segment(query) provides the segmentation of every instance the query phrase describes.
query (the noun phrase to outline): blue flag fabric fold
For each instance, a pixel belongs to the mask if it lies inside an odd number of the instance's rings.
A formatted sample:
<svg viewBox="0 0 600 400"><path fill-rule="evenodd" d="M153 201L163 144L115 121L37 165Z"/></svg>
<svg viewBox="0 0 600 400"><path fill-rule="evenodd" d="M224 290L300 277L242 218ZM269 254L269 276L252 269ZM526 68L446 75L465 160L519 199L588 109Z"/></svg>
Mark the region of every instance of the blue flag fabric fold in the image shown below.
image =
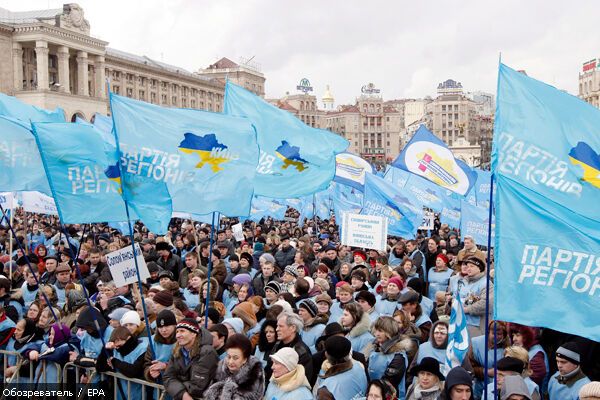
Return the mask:
<svg viewBox="0 0 600 400"><path fill-rule="evenodd" d="M388 232L390 235L399 236L406 238L413 238L423 218L422 208L419 214L419 208L415 205L397 189L382 178L375 175L367 174L365 178L365 188L361 213L363 215L383 216L388 218Z"/></svg>
<svg viewBox="0 0 600 400"><path fill-rule="evenodd" d="M341 153L336 156L336 171L334 181L343 184L350 186L362 191L364 190L364 177L366 173L374 174L374 168L369 162L354 154L350 153Z"/></svg>
<svg viewBox="0 0 600 400"><path fill-rule="evenodd" d="M63 223L78 223L119 222L127 220L124 204L119 193L119 184L114 182L112 178L106 175L105 170L117 162L115 149L108 146L97 131L92 125L65 123L33 123L33 132L48 176L54 199Z"/></svg>
<svg viewBox="0 0 600 400"><path fill-rule="evenodd" d="M463 161L456 159L446 144L432 133L422 124L420 127L393 163L392 166L405 170L429 180L442 187L450 190L463 196L467 194L476 181L476 173L467 165Z"/></svg>
<svg viewBox="0 0 600 400"><path fill-rule="evenodd" d="M110 98L115 130L120 146L122 171L126 175L148 178L157 182L164 182L172 199L172 211L202 215L217 212L227 216L248 216L254 189L254 179L258 156L255 130L247 119L188 109L170 109L112 94Z"/></svg>
<svg viewBox="0 0 600 400"><path fill-rule="evenodd" d="M460 221L461 233L463 237L468 236L472 236L477 244L487 246L488 240L489 212L489 208L476 206L472 205L467 202L463 201L460 216ZM494 241L495 233L494 229L495 225L495 218L493 213L492 215L492 238L491 245L494 246Z"/></svg>
<svg viewBox="0 0 600 400"><path fill-rule="evenodd" d="M65 122L65 117L64 110L58 108L53 111L50 111L31 105L25 103L15 97L0 93L0 115L16 119L23 122L29 126L33 122Z"/></svg>
<svg viewBox="0 0 600 400"><path fill-rule="evenodd" d="M0 161L0 191L38 191L48 195L52 194L51 193L38 148L35 139L30 130L30 124L8 117L0 116Z"/></svg>
<svg viewBox="0 0 600 400"><path fill-rule="evenodd" d="M348 141L342 137L328 131L309 127L293 115L270 104L259 97L237 85L227 82L224 105L224 113L233 116L246 117L255 125L260 155L256 177L256 195L274 198L296 198L326 189L334 176L336 164L335 155L347 149Z"/></svg>

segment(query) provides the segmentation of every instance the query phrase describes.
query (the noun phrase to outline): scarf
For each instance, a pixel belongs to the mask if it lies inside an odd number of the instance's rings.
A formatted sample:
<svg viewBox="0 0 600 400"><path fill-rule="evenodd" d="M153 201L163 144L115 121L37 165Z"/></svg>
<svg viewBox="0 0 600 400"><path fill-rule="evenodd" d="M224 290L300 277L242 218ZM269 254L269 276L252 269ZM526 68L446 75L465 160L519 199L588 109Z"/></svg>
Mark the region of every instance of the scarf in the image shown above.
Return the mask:
<svg viewBox="0 0 600 400"><path fill-rule="evenodd" d="M271 376L271 381L274 381L281 390L285 392L290 392L302 386L307 387L310 391L311 387L305 375L305 371L303 366L299 364L296 369L285 374L277 378Z"/></svg>
<svg viewBox="0 0 600 400"><path fill-rule="evenodd" d="M441 393L441 390L438 383L428 389L422 389L419 384L415 385L414 390L414 398L416 399L420 399L429 394L435 393L436 391L440 391Z"/></svg>

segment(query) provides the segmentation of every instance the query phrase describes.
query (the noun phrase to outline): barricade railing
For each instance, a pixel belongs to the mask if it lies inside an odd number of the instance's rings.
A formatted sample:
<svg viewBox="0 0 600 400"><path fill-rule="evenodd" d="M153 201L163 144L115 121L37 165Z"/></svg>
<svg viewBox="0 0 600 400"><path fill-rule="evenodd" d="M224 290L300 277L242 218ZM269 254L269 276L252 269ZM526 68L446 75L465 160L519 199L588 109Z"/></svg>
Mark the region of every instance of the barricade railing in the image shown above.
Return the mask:
<svg viewBox="0 0 600 400"><path fill-rule="evenodd" d="M75 383L80 384L81 376L85 374L87 377L87 385L94 383L95 376L99 376L99 380L106 378L111 379L113 383L113 394L112 398L116 399L121 398L118 385L119 381L127 384L121 386L124 395L126 399L132 399L132 384L140 385L141 389L141 400L160 400L164 399L166 393L163 385L136 378L129 378L119 373L111 372L105 372L97 374L94 367L85 367L69 362L63 368L62 383L69 384L69 377L68 372L71 368L75 370ZM88 392L85 387L80 393L84 394ZM152 392L152 396L147 395Z"/></svg>
<svg viewBox="0 0 600 400"><path fill-rule="evenodd" d="M4 386L12 384L30 384L34 385L53 384L61 385L62 369L61 365L55 362L51 362L46 360L41 360L37 362L32 362L28 359L23 358L21 354L15 351L0 350L0 356L2 359L2 368L3 374L1 378ZM48 366L51 365L56 369L56 379L51 379L51 382L48 382ZM4 375L9 367L16 367L12 375L9 378ZM24 366L29 369L28 377L21 377L21 370ZM9 365L9 357L14 357L15 361L14 365ZM2 393L0 400L3 400L6 396Z"/></svg>

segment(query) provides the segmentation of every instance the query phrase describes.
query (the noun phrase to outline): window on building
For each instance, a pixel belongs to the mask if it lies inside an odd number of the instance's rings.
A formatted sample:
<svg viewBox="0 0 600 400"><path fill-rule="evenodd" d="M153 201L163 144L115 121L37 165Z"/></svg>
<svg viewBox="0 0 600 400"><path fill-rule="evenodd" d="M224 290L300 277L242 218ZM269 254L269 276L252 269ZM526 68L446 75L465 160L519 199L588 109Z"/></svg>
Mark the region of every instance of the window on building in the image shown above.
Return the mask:
<svg viewBox="0 0 600 400"><path fill-rule="evenodd" d="M202 100L199 104L199 109L204 109L204 103Z"/></svg>
<svg viewBox="0 0 600 400"><path fill-rule="evenodd" d="M132 88L128 88L127 87L126 96L131 98L132 96L133 98L133 90Z"/></svg>
<svg viewBox="0 0 600 400"><path fill-rule="evenodd" d="M182 108L187 108L187 101L186 99L182 99Z"/></svg>
<svg viewBox="0 0 600 400"><path fill-rule="evenodd" d="M144 100L145 102L146 98L145 95L145 91L143 90L139 90L138 97L140 100Z"/></svg>
<svg viewBox="0 0 600 400"><path fill-rule="evenodd" d="M177 98L176 96L172 96L171 103L171 105L176 105L177 103Z"/></svg>
<svg viewBox="0 0 600 400"><path fill-rule="evenodd" d="M387 141L387 146L390 146L390 141Z"/></svg>
<svg viewBox="0 0 600 400"><path fill-rule="evenodd" d="M454 107L454 111L458 111L459 107L458 104L455 104Z"/></svg>
<svg viewBox="0 0 600 400"><path fill-rule="evenodd" d="M390 133L386 133L386 137L389 138L390 137Z"/></svg>
<svg viewBox="0 0 600 400"><path fill-rule="evenodd" d="M454 119L457 120L459 119L459 114L457 113L454 114Z"/></svg>
<svg viewBox="0 0 600 400"><path fill-rule="evenodd" d="M151 95L151 102L152 104L156 104L156 93L152 92Z"/></svg>
<svg viewBox="0 0 600 400"><path fill-rule="evenodd" d="M166 104L167 102L167 96L166 94L162 94L161 97L161 102L162 104Z"/></svg>
<svg viewBox="0 0 600 400"><path fill-rule="evenodd" d="M446 111L446 105L442 105L442 110L443 112Z"/></svg>
<svg viewBox="0 0 600 400"><path fill-rule="evenodd" d="M195 99L191 99L190 106L191 104L191 108L196 108L196 103Z"/></svg>

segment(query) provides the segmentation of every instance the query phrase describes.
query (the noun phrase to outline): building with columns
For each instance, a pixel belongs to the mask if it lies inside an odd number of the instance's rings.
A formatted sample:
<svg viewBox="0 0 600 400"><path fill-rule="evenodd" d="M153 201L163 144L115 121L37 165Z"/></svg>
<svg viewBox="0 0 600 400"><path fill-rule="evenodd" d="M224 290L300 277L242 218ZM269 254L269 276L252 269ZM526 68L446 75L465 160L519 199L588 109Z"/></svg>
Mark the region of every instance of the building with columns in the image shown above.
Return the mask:
<svg viewBox="0 0 600 400"><path fill-rule="evenodd" d="M14 96L27 103L46 109L64 108L66 120L73 120L77 116L89 121L95 113L109 113L107 94L108 90L106 79L110 79L112 91L118 94L164 106L183 107L214 111L221 111L223 107L224 83L209 74L196 73L146 57L108 48L108 42L90 36L90 24L84 17L83 9L78 4L65 4L62 9L55 9L21 12L13 12L0 8L0 91Z"/></svg>
<svg viewBox="0 0 600 400"><path fill-rule="evenodd" d="M600 59L594 59L584 63L581 71L579 74L579 96L580 98L596 107L600 108Z"/></svg>

